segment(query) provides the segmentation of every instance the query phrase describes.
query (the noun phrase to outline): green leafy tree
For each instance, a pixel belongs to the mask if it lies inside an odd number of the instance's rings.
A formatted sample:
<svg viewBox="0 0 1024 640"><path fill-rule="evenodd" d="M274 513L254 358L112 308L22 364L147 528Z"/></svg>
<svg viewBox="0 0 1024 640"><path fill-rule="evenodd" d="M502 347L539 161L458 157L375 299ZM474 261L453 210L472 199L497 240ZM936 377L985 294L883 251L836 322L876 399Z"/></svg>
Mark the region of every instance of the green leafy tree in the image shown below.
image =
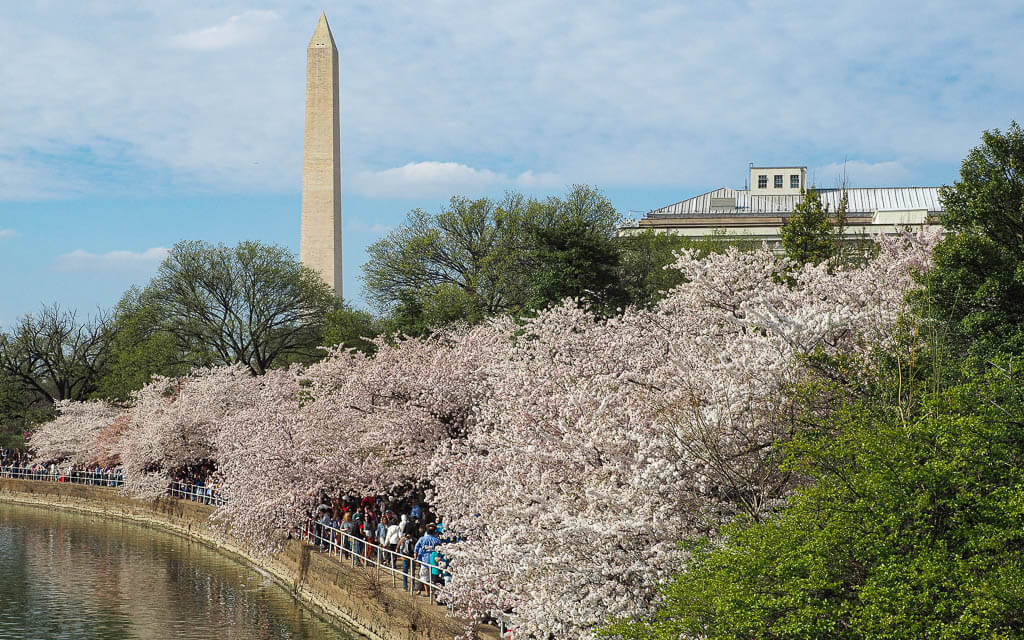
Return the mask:
<svg viewBox="0 0 1024 640"><path fill-rule="evenodd" d="M515 234L510 233L521 210L521 199L510 196L500 203L484 198L473 200L454 196L446 209L434 215L418 209L411 211L402 225L369 247L363 278L368 297L382 313L403 319L401 329L414 327L410 333L417 333L432 324L441 324L459 317L475 323L488 315L512 309L521 303L517 298L514 274L510 272L508 243L515 241Z"/></svg>
<svg viewBox="0 0 1024 640"><path fill-rule="evenodd" d="M623 236L618 239L619 250L620 282L631 304L642 306L649 306L661 298L663 293L682 283L683 277L678 270L664 268L675 261L675 252L691 244L685 237L666 233L656 233L652 230L647 230L638 234Z"/></svg>
<svg viewBox="0 0 1024 640"><path fill-rule="evenodd" d="M626 304L626 295L619 280L619 252L614 239L608 237L584 222L575 221L565 223L555 227L537 229L534 234L533 255L538 263L533 282L529 306L535 309L542 309L556 304L569 297L587 300L597 309L605 313L609 313Z"/></svg>
<svg viewBox="0 0 1024 640"><path fill-rule="evenodd" d="M7 448L22 449L25 445L24 434L31 431L34 425L52 419L55 414L53 405L40 400L38 396L27 392L17 379L0 374L0 447Z"/></svg>
<svg viewBox="0 0 1024 640"><path fill-rule="evenodd" d="M941 223L950 233L936 248L933 256L934 266L922 279L926 289L917 301L924 313L942 322L948 322L959 351L983 358L1001 350L1024 351L1024 133L1015 121L1005 133L996 130L984 132L981 144L973 149L963 161L959 181L939 191L946 213Z"/></svg>
<svg viewBox="0 0 1024 640"><path fill-rule="evenodd" d="M172 377L184 374L201 359L181 350L178 339L164 327L156 306L145 302L141 289L133 287L123 295L113 314L109 363L94 395L111 401L125 403L130 399L132 392L141 388L156 374Z"/></svg>
<svg viewBox="0 0 1024 640"><path fill-rule="evenodd" d="M619 215L609 201L597 190L577 184L565 199L549 198L545 204L548 212L544 218L534 222L530 228L530 253L532 265L529 306L534 309L546 308L570 297L585 300L598 310L609 313L629 302L620 279L620 250L616 237Z"/></svg>
<svg viewBox="0 0 1024 640"><path fill-rule="evenodd" d="M372 339L383 332L380 322L370 313L366 311L353 309L347 306L340 306L326 314L322 345L326 347L333 347L339 345L371 354L376 350Z"/></svg>
<svg viewBox="0 0 1024 640"><path fill-rule="evenodd" d="M234 247L212 246L196 240L176 244L159 268L157 275L141 293L138 303L143 319L152 319L157 329L148 339L165 346L167 338L173 339L176 352L190 365L244 364L255 374L262 374L269 368L299 361L306 362L319 359L327 314L338 307L339 302L321 278L282 247L254 242L243 242Z"/></svg>
<svg viewBox="0 0 1024 640"><path fill-rule="evenodd" d="M787 219L780 232L782 245L787 255L800 265L809 264L818 264L830 260L837 252L837 241L833 233L833 225L830 219L829 205L822 202L817 191L811 188L794 208L791 216Z"/></svg>
<svg viewBox="0 0 1024 640"><path fill-rule="evenodd" d="M455 321L476 323L493 314L519 313L559 293L537 285L540 270L549 274L562 268L580 252L569 248L567 234L555 230L565 225L575 232L595 232L602 238L613 238L618 215L608 201L591 187L575 186L565 197L540 200L509 192L501 201L453 197L445 209L435 214L418 209L410 212L404 223L368 249L368 260L362 268L366 295L388 323L391 330L416 335L429 331L431 327ZM586 248L595 248L593 236L578 241ZM540 251L537 239L547 243Z"/></svg>
<svg viewBox="0 0 1024 640"><path fill-rule="evenodd" d="M1024 634L1024 444L1024 368L1018 359L1005 358L947 388L934 388L927 352L917 361L901 350L892 352L872 371L856 374L846 369L845 382L807 389L806 407L816 406L824 396L846 400L826 417L810 415L809 428L789 446L788 468L807 477L808 483L777 516L759 523L738 522L725 529L723 545L694 545L692 564L664 589L660 607L649 620L615 623L607 633L631 639L697 637L711 639L769 639L1016 638Z"/></svg>
<svg viewBox="0 0 1024 640"><path fill-rule="evenodd" d="M24 444L24 435L36 424L54 417L54 402L60 400L84 400L95 393L108 367L110 358L111 324L105 313L81 321L76 313L50 304L35 313L25 315L16 322L9 333L0 333L0 446L21 448Z"/></svg>

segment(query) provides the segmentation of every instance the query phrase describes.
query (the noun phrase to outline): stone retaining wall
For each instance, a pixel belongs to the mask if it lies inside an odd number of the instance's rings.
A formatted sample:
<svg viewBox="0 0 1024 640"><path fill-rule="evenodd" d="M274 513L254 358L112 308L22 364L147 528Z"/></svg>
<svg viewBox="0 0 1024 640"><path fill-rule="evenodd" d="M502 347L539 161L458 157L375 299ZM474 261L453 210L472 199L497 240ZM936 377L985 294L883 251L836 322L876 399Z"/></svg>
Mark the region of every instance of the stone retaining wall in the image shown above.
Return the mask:
<svg viewBox="0 0 1024 640"><path fill-rule="evenodd" d="M213 507L171 498L145 501L125 497L114 490L94 486L25 480L0 479L0 501L47 506L123 519L173 532L208 545L269 573L299 599L325 616L352 628L371 640L447 640L465 631L465 625L446 616L446 609L392 587L392 576L360 568L354 568L318 552L297 540L290 540L282 551L272 556L255 554L231 538L211 528L208 523ZM498 639L498 634L492 628L479 633L481 638Z"/></svg>

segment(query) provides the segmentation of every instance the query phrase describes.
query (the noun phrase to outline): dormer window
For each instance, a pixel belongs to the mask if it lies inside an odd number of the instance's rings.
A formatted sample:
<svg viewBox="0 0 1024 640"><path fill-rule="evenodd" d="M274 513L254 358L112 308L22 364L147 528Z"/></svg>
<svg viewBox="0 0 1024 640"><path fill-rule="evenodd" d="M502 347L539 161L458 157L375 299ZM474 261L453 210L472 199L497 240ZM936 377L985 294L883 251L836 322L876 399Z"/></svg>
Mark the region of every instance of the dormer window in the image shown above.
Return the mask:
<svg viewBox="0 0 1024 640"><path fill-rule="evenodd" d="M774 177L774 188L779 189L783 187L783 175L777 173Z"/></svg>
<svg viewBox="0 0 1024 640"><path fill-rule="evenodd" d="M765 173L758 176L758 188L763 189L767 188L768 181L768 177Z"/></svg>
<svg viewBox="0 0 1024 640"><path fill-rule="evenodd" d="M800 182L800 176L797 174L790 174L790 187L793 189L798 189L801 187Z"/></svg>

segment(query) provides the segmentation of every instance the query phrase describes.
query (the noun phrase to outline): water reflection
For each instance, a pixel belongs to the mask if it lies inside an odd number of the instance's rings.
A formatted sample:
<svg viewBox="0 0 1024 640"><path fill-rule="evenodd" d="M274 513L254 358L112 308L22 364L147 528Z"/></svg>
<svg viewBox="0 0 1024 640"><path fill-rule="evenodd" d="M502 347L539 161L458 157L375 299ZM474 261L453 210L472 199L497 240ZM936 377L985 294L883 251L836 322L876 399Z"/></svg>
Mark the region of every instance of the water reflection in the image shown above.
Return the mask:
<svg viewBox="0 0 1024 640"><path fill-rule="evenodd" d="M114 520L0 503L0 640L58 638L62 640L143 638L232 639L312 639L345 640L352 639L304 609L271 579L204 546L169 534Z"/></svg>

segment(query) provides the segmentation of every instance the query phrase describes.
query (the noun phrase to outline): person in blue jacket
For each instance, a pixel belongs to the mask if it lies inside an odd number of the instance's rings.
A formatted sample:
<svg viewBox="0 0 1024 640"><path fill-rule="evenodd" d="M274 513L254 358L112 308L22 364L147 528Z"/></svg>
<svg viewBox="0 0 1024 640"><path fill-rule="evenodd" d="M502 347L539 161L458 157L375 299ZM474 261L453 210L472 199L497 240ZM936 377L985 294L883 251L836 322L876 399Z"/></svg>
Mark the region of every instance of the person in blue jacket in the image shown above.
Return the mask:
<svg viewBox="0 0 1024 640"><path fill-rule="evenodd" d="M424 534L417 542L414 549L414 554L419 566L419 571L418 571L420 583L416 585L416 594L422 589L425 595L429 596L429 591L427 588L431 579L430 568L430 555L433 551L435 546L441 542L434 534L434 525L426 525Z"/></svg>

